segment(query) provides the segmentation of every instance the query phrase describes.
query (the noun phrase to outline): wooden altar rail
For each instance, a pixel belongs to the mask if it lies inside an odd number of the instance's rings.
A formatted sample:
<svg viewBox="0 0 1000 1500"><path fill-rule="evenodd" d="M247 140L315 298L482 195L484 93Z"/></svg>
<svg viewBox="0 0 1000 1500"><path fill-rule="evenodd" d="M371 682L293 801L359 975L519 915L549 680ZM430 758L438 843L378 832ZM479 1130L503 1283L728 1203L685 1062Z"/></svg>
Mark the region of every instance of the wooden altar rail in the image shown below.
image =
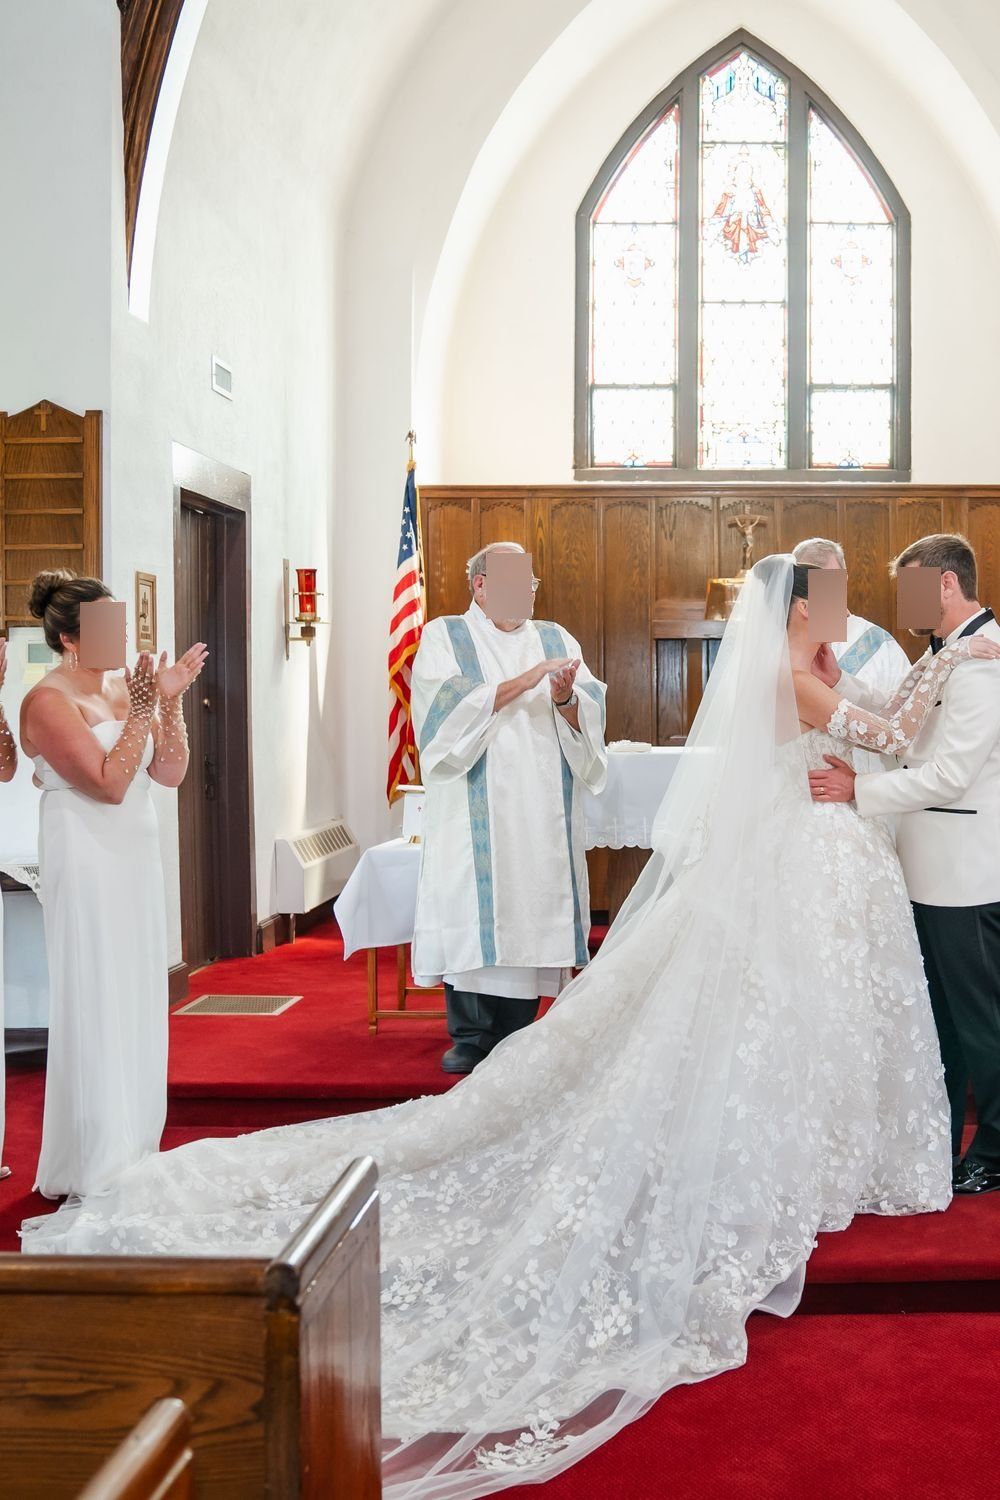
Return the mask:
<svg viewBox="0 0 1000 1500"><path fill-rule="evenodd" d="M166 1398L155 1403L127 1436L100 1470L79 1494L78 1500L193 1500L196 1494L193 1451L191 1445L191 1416L183 1402L174 1398Z"/></svg>
<svg viewBox="0 0 1000 1500"><path fill-rule="evenodd" d="M198 1500L376 1500L380 1493L379 1250L377 1172L368 1158L353 1162L276 1259L0 1255L0 1496L5 1500L60 1500L73 1498L156 1399L176 1396L191 1409Z"/></svg>

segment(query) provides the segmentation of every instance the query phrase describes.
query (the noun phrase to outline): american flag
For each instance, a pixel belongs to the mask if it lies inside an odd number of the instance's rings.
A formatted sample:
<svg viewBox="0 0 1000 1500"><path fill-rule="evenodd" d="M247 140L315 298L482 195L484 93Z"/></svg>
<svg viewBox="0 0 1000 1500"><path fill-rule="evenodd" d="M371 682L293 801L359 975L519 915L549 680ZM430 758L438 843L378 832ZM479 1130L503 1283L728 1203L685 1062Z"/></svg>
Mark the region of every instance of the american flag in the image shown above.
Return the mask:
<svg viewBox="0 0 1000 1500"><path fill-rule="evenodd" d="M407 469L396 575L391 614L388 666L390 705L388 730L389 754L387 793L390 805L397 799L403 786L419 783L419 767L411 716L411 664L419 643L424 616L418 506L414 464L411 459Z"/></svg>

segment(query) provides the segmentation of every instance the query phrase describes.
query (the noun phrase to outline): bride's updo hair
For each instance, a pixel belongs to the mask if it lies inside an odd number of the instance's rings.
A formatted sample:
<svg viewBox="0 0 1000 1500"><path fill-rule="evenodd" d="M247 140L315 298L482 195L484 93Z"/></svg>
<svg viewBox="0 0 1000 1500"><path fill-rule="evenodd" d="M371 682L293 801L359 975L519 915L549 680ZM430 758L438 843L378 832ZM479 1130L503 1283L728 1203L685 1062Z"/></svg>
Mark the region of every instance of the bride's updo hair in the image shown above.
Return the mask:
<svg viewBox="0 0 1000 1500"><path fill-rule="evenodd" d="M812 570L811 566L795 563L792 568L793 575L790 603L789 608L795 599L808 599L808 575Z"/></svg>
<svg viewBox="0 0 1000 1500"><path fill-rule="evenodd" d="M64 647L60 637L64 634L75 640L80 636L80 604L113 597L111 591L102 581L92 578L80 578L65 569L38 572L30 586L28 600L29 613L42 622L46 643L53 652L62 654Z"/></svg>
<svg viewBox="0 0 1000 1500"><path fill-rule="evenodd" d="M791 589L789 601L789 618L795 599L808 599L808 575L813 569L807 565L793 563L791 569ZM769 582L776 574L791 561L790 554L773 554L759 560L752 570L763 582Z"/></svg>

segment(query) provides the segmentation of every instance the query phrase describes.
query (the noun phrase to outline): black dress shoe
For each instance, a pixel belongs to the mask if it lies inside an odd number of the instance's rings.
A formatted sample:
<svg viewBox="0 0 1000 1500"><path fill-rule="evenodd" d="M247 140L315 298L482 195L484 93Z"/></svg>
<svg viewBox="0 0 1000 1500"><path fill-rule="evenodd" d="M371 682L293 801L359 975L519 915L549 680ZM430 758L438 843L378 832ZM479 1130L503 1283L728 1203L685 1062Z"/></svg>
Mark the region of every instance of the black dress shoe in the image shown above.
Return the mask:
<svg viewBox="0 0 1000 1500"><path fill-rule="evenodd" d="M446 1073L461 1074L469 1074L484 1058L487 1054L470 1043L456 1043L443 1056L441 1066Z"/></svg>
<svg viewBox="0 0 1000 1500"><path fill-rule="evenodd" d="M953 1189L956 1194L976 1195L1000 1190L1000 1169L987 1167L980 1162L965 1160L955 1172L953 1179Z"/></svg>

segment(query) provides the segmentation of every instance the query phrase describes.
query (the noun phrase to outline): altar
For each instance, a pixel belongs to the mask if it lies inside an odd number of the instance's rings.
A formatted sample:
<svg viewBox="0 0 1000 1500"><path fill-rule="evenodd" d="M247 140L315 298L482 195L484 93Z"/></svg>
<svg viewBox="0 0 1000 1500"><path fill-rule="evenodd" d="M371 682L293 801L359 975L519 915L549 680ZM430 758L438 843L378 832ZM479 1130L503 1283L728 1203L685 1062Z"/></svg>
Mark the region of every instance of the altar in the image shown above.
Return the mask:
<svg viewBox="0 0 1000 1500"><path fill-rule="evenodd" d="M396 838L365 850L333 908L344 939L344 959L363 949L368 953L368 1013L370 1033L376 1034L379 1020L390 1018L428 1019L443 1016L443 1009L411 1009L410 998L441 993L407 984L407 949L413 937L421 848L418 834L411 838ZM654 819L683 750L678 747L656 747L643 751L609 750L607 783L601 794L581 793L586 849L650 850ZM391 1009L380 1006L378 949L396 949L395 1004Z"/></svg>

